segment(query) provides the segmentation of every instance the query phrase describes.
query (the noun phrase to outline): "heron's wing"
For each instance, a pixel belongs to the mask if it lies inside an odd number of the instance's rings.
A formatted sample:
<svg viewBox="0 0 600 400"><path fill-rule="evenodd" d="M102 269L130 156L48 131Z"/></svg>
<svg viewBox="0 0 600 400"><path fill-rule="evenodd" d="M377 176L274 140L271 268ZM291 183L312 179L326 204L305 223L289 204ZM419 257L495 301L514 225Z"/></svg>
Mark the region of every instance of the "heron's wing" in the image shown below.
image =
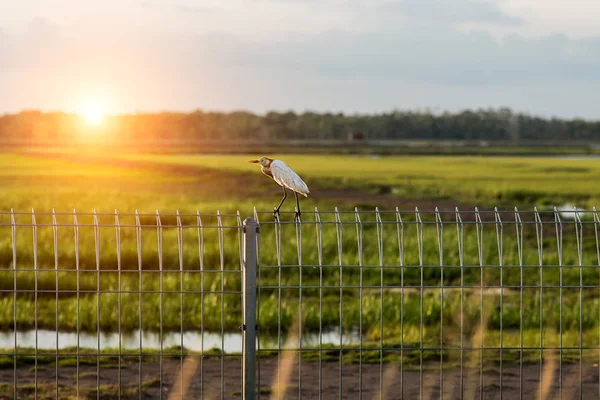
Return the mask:
<svg viewBox="0 0 600 400"><path fill-rule="evenodd" d="M279 184L289 189L306 196L309 194L309 190L305 182L301 179L299 175L294 172L288 165L283 162L279 160L275 160L270 164L270 169L273 175L273 179Z"/></svg>

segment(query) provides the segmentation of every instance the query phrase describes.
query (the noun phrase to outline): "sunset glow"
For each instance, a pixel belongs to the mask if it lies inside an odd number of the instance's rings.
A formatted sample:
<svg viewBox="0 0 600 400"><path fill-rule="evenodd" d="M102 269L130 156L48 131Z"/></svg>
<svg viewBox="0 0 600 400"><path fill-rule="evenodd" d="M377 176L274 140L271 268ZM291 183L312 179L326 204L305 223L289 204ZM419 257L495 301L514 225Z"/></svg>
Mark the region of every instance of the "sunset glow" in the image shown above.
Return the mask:
<svg viewBox="0 0 600 400"><path fill-rule="evenodd" d="M84 110L83 115L87 123L91 125L99 125L103 121L104 117L104 113L102 109L97 105L90 105Z"/></svg>

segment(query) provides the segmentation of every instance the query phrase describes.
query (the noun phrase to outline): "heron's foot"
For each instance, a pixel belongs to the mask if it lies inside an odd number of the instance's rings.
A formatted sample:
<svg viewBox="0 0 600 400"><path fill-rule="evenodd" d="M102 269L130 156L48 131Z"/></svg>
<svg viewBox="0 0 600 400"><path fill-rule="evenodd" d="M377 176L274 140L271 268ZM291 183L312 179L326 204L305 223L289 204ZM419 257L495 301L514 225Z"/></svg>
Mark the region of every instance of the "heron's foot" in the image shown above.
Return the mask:
<svg viewBox="0 0 600 400"><path fill-rule="evenodd" d="M273 211L273 215L276 221L279 220L280 212L278 208L275 208Z"/></svg>
<svg viewBox="0 0 600 400"><path fill-rule="evenodd" d="M295 214L295 220L298 220L296 221L301 222L301 212L299 211L298 210Z"/></svg>

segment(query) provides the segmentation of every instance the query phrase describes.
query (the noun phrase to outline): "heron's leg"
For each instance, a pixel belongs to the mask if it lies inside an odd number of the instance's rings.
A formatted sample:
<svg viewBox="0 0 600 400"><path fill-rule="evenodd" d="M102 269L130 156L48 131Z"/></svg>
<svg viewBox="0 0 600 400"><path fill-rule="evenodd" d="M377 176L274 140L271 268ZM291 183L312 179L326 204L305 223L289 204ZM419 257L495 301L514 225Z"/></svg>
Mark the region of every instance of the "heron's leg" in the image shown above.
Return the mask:
<svg viewBox="0 0 600 400"><path fill-rule="evenodd" d="M294 192L296 199L297 206L296 211L296 217L299 221L300 220L301 214L299 203L299 198L297 192Z"/></svg>
<svg viewBox="0 0 600 400"><path fill-rule="evenodd" d="M279 214L279 211L282 205L286 199L287 195L287 190L286 192L285 187L282 186L283 191L284 195L281 201L277 207L274 210L273 214L275 215Z"/></svg>

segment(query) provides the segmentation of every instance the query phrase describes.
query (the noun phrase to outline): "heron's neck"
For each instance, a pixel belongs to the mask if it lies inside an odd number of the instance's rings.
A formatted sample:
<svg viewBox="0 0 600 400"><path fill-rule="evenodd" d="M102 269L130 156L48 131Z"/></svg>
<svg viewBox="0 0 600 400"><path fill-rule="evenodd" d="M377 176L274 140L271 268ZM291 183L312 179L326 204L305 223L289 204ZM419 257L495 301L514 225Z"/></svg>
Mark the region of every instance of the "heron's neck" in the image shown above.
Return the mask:
<svg viewBox="0 0 600 400"><path fill-rule="evenodd" d="M271 173L270 166L261 166L261 170L263 174L272 178L273 178L272 171Z"/></svg>

